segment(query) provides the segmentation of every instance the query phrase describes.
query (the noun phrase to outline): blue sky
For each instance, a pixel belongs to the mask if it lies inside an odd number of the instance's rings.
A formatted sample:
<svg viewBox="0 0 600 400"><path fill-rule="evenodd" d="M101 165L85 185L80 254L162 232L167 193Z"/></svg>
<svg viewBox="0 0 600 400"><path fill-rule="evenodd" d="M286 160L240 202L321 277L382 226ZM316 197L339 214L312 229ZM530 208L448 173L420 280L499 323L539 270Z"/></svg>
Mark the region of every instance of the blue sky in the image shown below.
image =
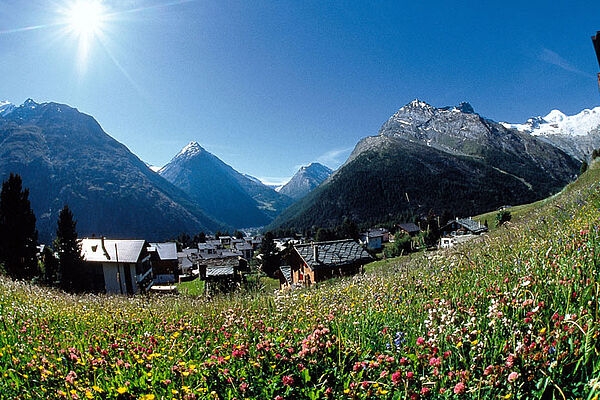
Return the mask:
<svg viewBox="0 0 600 400"><path fill-rule="evenodd" d="M241 172L274 182L291 176L300 165L319 160L333 169L340 165L360 138L374 134L391 114L416 97L438 107L469 101L478 113L495 120L521 122L534 115L544 115L556 107L569 115L600 104L596 75L598 67L590 38L600 27L600 1L505 1L501 2L461 1L220 1L103 0L106 17L100 32L90 38L85 58L76 35L65 31L63 12L76 0L0 0L0 99L20 104L27 98L65 103L96 117L106 132L125 144L143 160L161 166L190 141L196 141Z"/></svg>

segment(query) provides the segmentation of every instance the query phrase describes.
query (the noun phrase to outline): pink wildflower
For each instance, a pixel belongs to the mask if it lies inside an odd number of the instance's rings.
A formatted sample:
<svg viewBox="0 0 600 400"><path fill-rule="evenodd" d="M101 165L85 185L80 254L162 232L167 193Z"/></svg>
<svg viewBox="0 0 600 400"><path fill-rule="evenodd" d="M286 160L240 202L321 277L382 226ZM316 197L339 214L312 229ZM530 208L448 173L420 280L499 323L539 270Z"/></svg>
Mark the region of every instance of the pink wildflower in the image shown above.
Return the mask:
<svg viewBox="0 0 600 400"><path fill-rule="evenodd" d="M516 381L519 377L519 374L516 372L511 372L508 377L508 382L512 383Z"/></svg>
<svg viewBox="0 0 600 400"><path fill-rule="evenodd" d="M461 382L460 382L456 384L453 390L454 394L458 394L456 395L462 394L465 392L466 388L465 384Z"/></svg>

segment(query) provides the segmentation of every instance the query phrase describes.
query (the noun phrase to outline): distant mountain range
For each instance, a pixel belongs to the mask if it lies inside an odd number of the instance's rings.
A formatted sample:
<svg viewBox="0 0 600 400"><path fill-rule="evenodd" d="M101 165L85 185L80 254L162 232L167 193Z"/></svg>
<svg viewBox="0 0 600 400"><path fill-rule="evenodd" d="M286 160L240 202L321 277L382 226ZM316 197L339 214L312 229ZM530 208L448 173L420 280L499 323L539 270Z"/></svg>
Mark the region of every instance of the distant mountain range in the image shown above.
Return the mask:
<svg viewBox="0 0 600 400"><path fill-rule="evenodd" d="M478 115L467 102L454 107L436 108L418 99L404 106L383 125L378 135L361 139L344 165L334 172L317 162L302 167L287 184L275 190L249 175L240 173L194 142L190 143L166 165L160 169L144 163L121 144L106 134L93 118L69 106L55 103L39 104L30 99L20 106L0 101L0 179L5 179L11 171L19 173L28 187L42 242L53 239L59 210L67 203L73 209L81 235L102 235L120 238L139 237L161 241L183 232L192 233L259 226L300 228L337 225L347 216L358 222L369 223L446 210L458 215L471 215L503 205L533 201L561 189L577 172L581 161L600 145L600 107L569 116L555 110L546 116L533 118L522 124L497 123Z"/></svg>
<svg viewBox="0 0 600 400"><path fill-rule="evenodd" d="M581 161L590 156L593 150L600 148L600 106L592 109L586 109L577 114L572 116L568 116L558 110L554 110L544 117L539 117L530 118L525 124L516 124L502 123L505 127L514 129L531 134L561 149L575 158Z"/></svg>
<svg viewBox="0 0 600 400"><path fill-rule="evenodd" d="M296 200L297 200L305 196L309 193L329 177L333 171L329 168L317 162L309 164L308 166L302 166L290 180L278 190L279 193L286 195Z"/></svg>
<svg viewBox="0 0 600 400"><path fill-rule="evenodd" d="M185 193L152 171L123 145L105 133L94 118L66 105L54 103L38 104L30 99L18 107L4 102L0 108L0 179L5 180L11 172L20 174L23 178L24 185L30 189L30 197L36 217L41 241L48 243L55 235L57 216L64 205L68 204L78 222L77 226L80 236L103 235L118 238L145 238L149 240L160 240L175 236L181 232L197 233L202 230L209 231L229 228L226 224L218 222L209 216Z"/></svg>
<svg viewBox="0 0 600 400"><path fill-rule="evenodd" d="M481 117L467 102L455 107L436 108L424 102L416 100L403 107L382 126L377 136L367 137L359 142L344 165L315 190L283 212L268 228L308 228L312 226L331 226L341 223L345 216L359 222L373 223L431 212L441 213L446 210L458 216L474 215L506 204L519 204L543 198L559 190L575 176L580 164L575 158L538 137Z"/></svg>
<svg viewBox="0 0 600 400"><path fill-rule="evenodd" d="M188 194L202 209L217 219L237 228L242 228L264 226L273 220L279 213L294 201L290 198L280 194L263 184L257 179L240 173L203 148L196 142L191 142L186 146L166 165L158 171L160 175Z"/></svg>

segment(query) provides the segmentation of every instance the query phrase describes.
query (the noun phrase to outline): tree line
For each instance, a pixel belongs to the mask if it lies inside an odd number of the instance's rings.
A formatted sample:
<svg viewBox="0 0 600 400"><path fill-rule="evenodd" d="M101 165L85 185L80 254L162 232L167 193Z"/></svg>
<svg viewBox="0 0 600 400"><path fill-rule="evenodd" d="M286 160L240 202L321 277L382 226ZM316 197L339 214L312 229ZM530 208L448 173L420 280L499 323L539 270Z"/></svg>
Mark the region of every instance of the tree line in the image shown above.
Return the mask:
<svg viewBox="0 0 600 400"><path fill-rule="evenodd" d="M60 287L67 291L79 291L82 286L82 278L83 260L81 256L81 250L76 229L76 222L67 204L63 207L58 216L56 234L52 247L44 246L43 252L38 250L38 232L36 228L36 218L29 199L29 189L24 187L20 175L11 173L8 179L2 183L2 188L0 192L0 272L14 279L23 280L31 280L50 285Z"/></svg>

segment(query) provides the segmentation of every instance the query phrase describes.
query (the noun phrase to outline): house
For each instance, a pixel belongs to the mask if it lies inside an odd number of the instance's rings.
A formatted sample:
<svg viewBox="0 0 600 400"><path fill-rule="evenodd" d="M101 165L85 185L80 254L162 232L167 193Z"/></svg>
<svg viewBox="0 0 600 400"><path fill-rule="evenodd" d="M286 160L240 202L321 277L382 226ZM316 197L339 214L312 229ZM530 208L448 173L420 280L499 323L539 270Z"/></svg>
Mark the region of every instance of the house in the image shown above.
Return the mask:
<svg viewBox="0 0 600 400"><path fill-rule="evenodd" d="M178 259L178 267L180 275L184 275L186 277L180 276L180 280L189 280L198 274L197 267L198 260L200 256L198 250L194 249L183 249L183 251L177 253Z"/></svg>
<svg viewBox="0 0 600 400"><path fill-rule="evenodd" d="M235 249L240 252L241 252L242 256L243 257L248 260L252 258L254 253L254 251L252 245L244 241L243 243L236 243L235 245Z"/></svg>
<svg viewBox="0 0 600 400"><path fill-rule="evenodd" d="M417 235L421 232L420 227L413 223L402 223L397 225L397 232L399 232L402 234L406 234L412 237Z"/></svg>
<svg viewBox="0 0 600 400"><path fill-rule="evenodd" d="M440 229L442 235L440 240L439 247L442 248L449 248L457 244L463 243L474 238L483 233L487 232L488 228L479 222L469 218L459 219L457 218L450 222Z"/></svg>
<svg viewBox="0 0 600 400"><path fill-rule="evenodd" d="M174 283L178 281L179 271L179 264L177 252L177 247L175 242L169 242L165 243L150 243L148 250L150 257L153 273L154 284Z"/></svg>
<svg viewBox="0 0 600 400"><path fill-rule="evenodd" d="M199 259L199 270L200 278L206 282L206 293L218 292L222 292L235 290L242 280L241 272L247 270L247 261L239 256L233 255L229 256L221 256Z"/></svg>
<svg viewBox="0 0 600 400"><path fill-rule="evenodd" d="M207 239L205 244L213 246L216 250L224 248L220 240L216 239Z"/></svg>
<svg viewBox="0 0 600 400"><path fill-rule="evenodd" d="M197 247L198 247L199 254L216 254L217 248L216 246L212 244L207 242L208 243L198 243Z"/></svg>
<svg viewBox="0 0 600 400"><path fill-rule="evenodd" d="M293 245L287 257L291 272L291 285L299 285L308 286L338 276L346 276L355 274L362 271L363 265L375 260L361 245L353 240L348 240L343 240L324 242L315 242L308 244L299 244Z"/></svg>
<svg viewBox="0 0 600 400"><path fill-rule="evenodd" d="M244 239L248 244L252 245L253 250L255 250L255 251L261 246L262 242L262 236L258 236L254 237L245 237L245 239Z"/></svg>
<svg viewBox="0 0 600 400"><path fill-rule="evenodd" d="M360 234L360 242L364 245L369 249L377 251L381 250L382 246L383 238L383 233L377 230L370 230Z"/></svg>
<svg viewBox="0 0 600 400"><path fill-rule="evenodd" d="M231 236L221 236L220 235L219 240L222 246L229 246L231 243Z"/></svg>
<svg viewBox="0 0 600 400"><path fill-rule="evenodd" d="M451 235L453 236L465 234L472 234L477 235L487 231L489 229L484 225L483 225L478 221L476 221L471 218L465 218L461 219L457 218L455 220L451 221L440 229L442 236L446 236Z"/></svg>
<svg viewBox="0 0 600 400"><path fill-rule="evenodd" d="M114 240L102 238L86 238L80 240L82 257L84 261L85 274L89 279L88 289L117 294L134 294L148 291L153 284L150 257L148 250L149 244L144 240Z"/></svg>

